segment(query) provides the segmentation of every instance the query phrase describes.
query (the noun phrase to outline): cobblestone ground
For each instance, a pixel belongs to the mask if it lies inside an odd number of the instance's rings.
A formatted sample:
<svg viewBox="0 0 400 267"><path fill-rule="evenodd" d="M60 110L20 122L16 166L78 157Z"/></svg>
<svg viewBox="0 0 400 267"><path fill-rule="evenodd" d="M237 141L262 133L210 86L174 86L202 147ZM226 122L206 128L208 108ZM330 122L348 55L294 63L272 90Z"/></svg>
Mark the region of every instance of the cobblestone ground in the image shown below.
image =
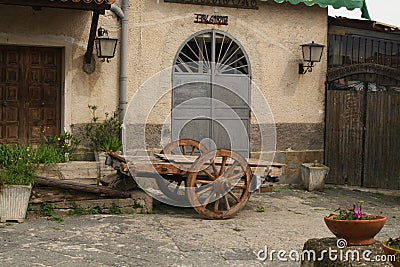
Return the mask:
<svg viewBox="0 0 400 267"><path fill-rule="evenodd" d="M21 224L12 223L0 224L0 266L299 266L299 262L260 261L256 255L267 246L268 250L301 250L305 241L312 238L333 237L324 224L323 217L331 213L338 207L349 207L361 200L365 201L364 206L365 212L387 215L387 223L375 239L381 240L400 235L400 216L399 211L400 197L393 192L378 193L361 191L357 189L330 187L321 192L310 192L286 186L287 187L275 187L274 192L252 195L245 209L232 219L219 221L205 219L190 209L175 208L160 204L156 206L154 214L101 215L75 216L65 216L63 222L59 223L43 219L30 219Z"/></svg>

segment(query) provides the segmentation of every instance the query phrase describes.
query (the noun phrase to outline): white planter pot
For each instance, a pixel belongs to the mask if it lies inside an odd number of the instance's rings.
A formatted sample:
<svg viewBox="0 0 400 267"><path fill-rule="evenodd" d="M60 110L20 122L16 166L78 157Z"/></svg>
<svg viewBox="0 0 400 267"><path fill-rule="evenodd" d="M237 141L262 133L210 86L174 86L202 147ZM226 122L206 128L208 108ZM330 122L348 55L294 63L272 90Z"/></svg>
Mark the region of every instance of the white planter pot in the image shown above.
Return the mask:
<svg viewBox="0 0 400 267"><path fill-rule="evenodd" d="M31 193L32 186L16 185L5 185L0 188L0 222L13 221L17 221L20 223L24 221Z"/></svg>
<svg viewBox="0 0 400 267"><path fill-rule="evenodd" d="M325 179L329 171L329 167L323 165L318 163L317 164L313 163L305 163L301 164L301 179L304 186L308 191L312 191L319 190L323 188L325 184Z"/></svg>

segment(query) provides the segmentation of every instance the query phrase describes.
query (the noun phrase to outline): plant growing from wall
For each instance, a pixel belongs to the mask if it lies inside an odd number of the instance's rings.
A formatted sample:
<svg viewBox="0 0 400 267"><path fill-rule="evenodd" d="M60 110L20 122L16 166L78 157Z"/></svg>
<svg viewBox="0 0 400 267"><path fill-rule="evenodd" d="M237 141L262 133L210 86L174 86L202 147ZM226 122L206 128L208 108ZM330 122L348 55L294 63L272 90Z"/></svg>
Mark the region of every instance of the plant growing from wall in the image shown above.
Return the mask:
<svg viewBox="0 0 400 267"><path fill-rule="evenodd" d="M119 119L120 110L118 108L110 115L109 113L105 113L105 118L101 123L96 114L97 106L93 105L88 106L92 116L91 122L85 126L86 135L90 142L90 144L95 151L120 151L122 148L122 139L121 141L122 128Z"/></svg>

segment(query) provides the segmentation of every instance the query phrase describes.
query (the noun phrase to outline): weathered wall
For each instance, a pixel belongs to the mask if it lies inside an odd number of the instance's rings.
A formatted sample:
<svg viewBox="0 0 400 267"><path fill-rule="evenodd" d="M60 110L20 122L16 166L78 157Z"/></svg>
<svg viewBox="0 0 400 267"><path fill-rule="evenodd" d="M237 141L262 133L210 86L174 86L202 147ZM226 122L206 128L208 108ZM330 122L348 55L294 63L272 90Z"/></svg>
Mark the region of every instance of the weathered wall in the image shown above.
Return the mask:
<svg viewBox="0 0 400 267"><path fill-rule="evenodd" d="M326 68L326 52L311 74L298 75L298 63L303 61L299 45L313 41L327 45L327 10L317 6L309 7L304 5L278 4L272 1L259 4L259 10L252 10L166 3L156 0L130 0L127 96L128 102L144 82L159 72L171 66L181 44L196 32L207 29L217 28L234 36L243 46L249 57L252 69L252 80L260 89L270 105L277 127L277 150L291 150L302 151L323 149L324 87ZM119 48L115 58L109 63L101 63L97 58L96 71L92 74L86 74L82 69L83 56L86 50L91 20L91 13L86 11L47 9L36 11L28 7L16 7L3 5L0 10L0 44L62 47L64 51L63 90L63 126L68 131L71 124L81 125L91 120L88 104L98 106L97 115L103 116L105 112L112 112L118 103ZM150 147L158 147L160 129L170 111L172 95L166 94L152 111L148 119L148 132L146 139ZM229 16L229 26L214 26L194 23L194 13L224 15ZM120 23L112 12L107 11L105 16L100 16L99 26L107 27L111 36L119 37ZM256 124L251 126L252 145L253 151L257 151L259 138ZM144 103L136 102L131 104L141 107ZM120 6L121 1L115 3Z"/></svg>
<svg viewBox="0 0 400 267"><path fill-rule="evenodd" d="M159 72L171 66L180 46L184 42L193 34L202 30L216 28L232 35L241 43L249 56L252 69L252 80L260 88L267 100L273 113L277 127L278 140L277 145L278 150L290 149L294 150L323 149L324 87L326 64L326 57L325 52L321 62L317 64L312 73L298 75L298 64L302 58L300 44L307 43L313 41L327 45L327 10L316 6L308 7L304 5L278 4L273 2L259 3L260 10L250 10L203 6L166 3L162 1L146 1L142 0L131 3L130 34L129 73L136 73L129 77L129 85L128 100L132 97L138 88L147 80ZM154 134L158 132L170 111L171 95L166 95L154 108L147 121L152 134L148 141L151 147L158 145L159 141ZM229 26L206 25L193 23L195 13L225 15L229 16ZM251 136L257 136L256 127L254 131ZM257 149L257 145L253 140L253 147Z"/></svg>
<svg viewBox="0 0 400 267"><path fill-rule="evenodd" d="M0 12L0 45L42 46L49 47L63 47L63 58L62 97L62 126L69 131L71 124L90 121L90 113L87 105L95 105L99 107L98 115L104 116L104 112L114 110L118 100L118 60L114 59L111 63L102 63L96 57L96 72L87 75L82 69L83 59L86 50L91 22L91 12L87 11L69 10L44 8L40 11L36 11L29 7L1 5ZM119 21L108 12L106 16L102 16L99 25L107 28L111 36L119 36Z"/></svg>

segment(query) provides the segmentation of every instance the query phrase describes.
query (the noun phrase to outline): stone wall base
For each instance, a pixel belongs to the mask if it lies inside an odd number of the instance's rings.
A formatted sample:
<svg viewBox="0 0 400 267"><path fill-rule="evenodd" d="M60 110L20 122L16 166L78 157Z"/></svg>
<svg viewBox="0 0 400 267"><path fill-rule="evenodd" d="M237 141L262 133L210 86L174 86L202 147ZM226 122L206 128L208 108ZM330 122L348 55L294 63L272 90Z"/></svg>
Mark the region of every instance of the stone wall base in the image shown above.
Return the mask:
<svg viewBox="0 0 400 267"><path fill-rule="evenodd" d="M312 163L316 161L323 164L324 150L305 150L303 151L276 151L274 155L274 162L282 163L288 165L283 168L283 172L279 179L279 183L292 184L301 184L301 175L300 171L302 163ZM251 155L252 158L260 158L260 152L252 152ZM268 154L266 159L270 160L272 157L272 155Z"/></svg>
<svg viewBox="0 0 400 267"><path fill-rule="evenodd" d="M98 209L105 213L112 213L113 208L118 209L123 213L151 213L153 209L153 199L148 195L144 192L140 190L130 191L132 197L128 198L99 198L95 195L92 196L92 199L80 200L76 200L72 199L68 201L62 201L52 202L53 208L54 206L55 215L79 214L79 212L75 213L78 209L87 211L90 210ZM30 211L40 214L40 208L43 203L31 203Z"/></svg>

